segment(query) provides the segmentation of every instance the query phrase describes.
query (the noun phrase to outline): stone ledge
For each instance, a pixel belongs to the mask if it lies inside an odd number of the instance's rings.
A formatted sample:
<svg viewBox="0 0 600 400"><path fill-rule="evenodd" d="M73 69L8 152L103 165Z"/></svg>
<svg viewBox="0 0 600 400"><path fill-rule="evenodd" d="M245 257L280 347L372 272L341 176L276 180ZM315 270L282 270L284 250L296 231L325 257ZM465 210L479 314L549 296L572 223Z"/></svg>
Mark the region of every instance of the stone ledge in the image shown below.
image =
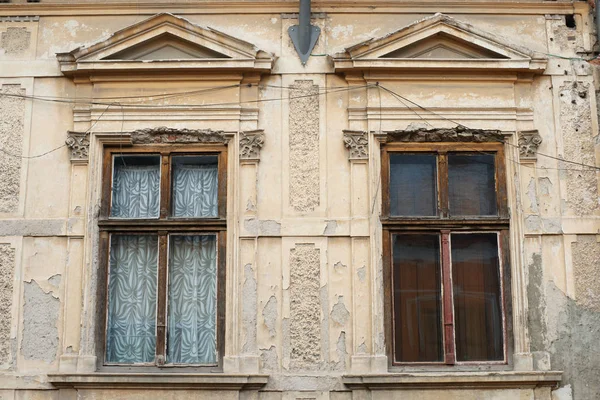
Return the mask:
<svg viewBox="0 0 600 400"><path fill-rule="evenodd" d="M365 389L376 390L399 389L496 389L548 387L557 387L562 377L562 372L556 371L548 371L544 372L499 372L447 373L401 373L379 374L347 375L343 377L343 383L351 389Z"/></svg>
<svg viewBox="0 0 600 400"><path fill-rule="evenodd" d="M170 373L92 373L88 374L48 374L48 381L60 389L145 389L149 390L156 389L185 389L208 390L257 390L263 387L268 381L269 375L247 374L192 374Z"/></svg>

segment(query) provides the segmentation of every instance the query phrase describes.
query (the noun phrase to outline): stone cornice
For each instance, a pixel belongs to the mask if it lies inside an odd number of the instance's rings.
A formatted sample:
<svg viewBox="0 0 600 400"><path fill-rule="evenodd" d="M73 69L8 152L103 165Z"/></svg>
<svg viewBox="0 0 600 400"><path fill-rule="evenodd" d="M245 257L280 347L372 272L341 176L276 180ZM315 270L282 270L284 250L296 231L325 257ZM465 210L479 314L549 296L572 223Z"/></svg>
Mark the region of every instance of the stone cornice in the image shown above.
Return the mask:
<svg viewBox="0 0 600 400"><path fill-rule="evenodd" d="M268 382L268 375L224 374L201 374L187 373L183 374L173 373L92 373L88 374L48 374L48 381L58 388L77 389L114 389L175 390L189 389L204 390L256 390L261 388Z"/></svg>
<svg viewBox="0 0 600 400"><path fill-rule="evenodd" d="M181 14L215 14L243 12L256 14L263 13L297 13L297 2L258 1L221 0L199 0L194 2L184 1L162 1L150 2L118 1L78 2L67 0L55 0L50 2L9 4L0 4L0 14L6 16L35 15L42 16L65 15L151 15L165 11ZM313 12L343 13L347 12L376 14L383 13L387 14L392 13L406 14L439 12L451 14L509 14L516 15L581 14L589 13L589 5L584 2L567 3L543 1L510 2L480 1L390 0L378 2L375 8L373 2L366 0L354 0L350 2L342 0L317 0L313 2Z"/></svg>
<svg viewBox="0 0 600 400"><path fill-rule="evenodd" d="M492 373L485 372L445 373L395 373L375 375L351 375L343 377L343 383L351 389L387 390L393 389L484 389L534 388L543 386L550 387L557 387L562 378L562 372L553 371L535 372L503 372L497 371Z"/></svg>

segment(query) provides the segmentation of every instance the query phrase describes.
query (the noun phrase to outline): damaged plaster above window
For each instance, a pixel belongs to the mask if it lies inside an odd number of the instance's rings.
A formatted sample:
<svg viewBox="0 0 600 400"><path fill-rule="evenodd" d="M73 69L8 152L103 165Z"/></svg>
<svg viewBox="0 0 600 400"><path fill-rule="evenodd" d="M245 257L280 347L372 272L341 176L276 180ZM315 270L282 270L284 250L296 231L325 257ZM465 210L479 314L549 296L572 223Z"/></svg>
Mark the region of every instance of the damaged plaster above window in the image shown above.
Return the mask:
<svg viewBox="0 0 600 400"><path fill-rule="evenodd" d="M398 130L385 132L381 135L378 135L378 139L384 143L389 142L481 142L504 142L503 134L498 130L492 130L470 129L463 126L458 126L453 128L404 130Z"/></svg>

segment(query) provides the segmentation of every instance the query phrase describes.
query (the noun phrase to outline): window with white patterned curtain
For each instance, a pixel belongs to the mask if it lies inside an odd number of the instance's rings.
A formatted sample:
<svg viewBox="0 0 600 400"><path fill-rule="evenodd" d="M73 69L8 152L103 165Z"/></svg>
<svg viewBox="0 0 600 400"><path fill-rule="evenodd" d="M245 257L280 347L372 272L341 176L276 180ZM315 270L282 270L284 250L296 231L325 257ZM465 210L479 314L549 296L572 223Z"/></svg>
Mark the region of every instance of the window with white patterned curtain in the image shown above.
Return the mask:
<svg viewBox="0 0 600 400"><path fill-rule="evenodd" d="M126 153L119 148L107 148L105 153L103 205L99 224L106 260L106 302L104 366L132 365L165 367L178 366L216 367L220 365L223 346L224 286L224 257L226 225L225 213L226 201L226 150L224 146L217 146L179 149L166 146L131 148Z"/></svg>

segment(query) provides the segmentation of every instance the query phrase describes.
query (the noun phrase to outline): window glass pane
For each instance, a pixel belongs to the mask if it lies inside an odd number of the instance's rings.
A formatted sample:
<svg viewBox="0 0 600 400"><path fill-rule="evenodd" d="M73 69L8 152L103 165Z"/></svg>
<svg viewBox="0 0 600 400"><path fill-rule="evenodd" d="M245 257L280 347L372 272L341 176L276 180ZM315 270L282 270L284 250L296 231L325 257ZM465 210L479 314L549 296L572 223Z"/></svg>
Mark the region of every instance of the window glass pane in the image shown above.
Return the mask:
<svg viewBox="0 0 600 400"><path fill-rule="evenodd" d="M441 306L440 248L439 235L411 235L393 235L393 270L395 349L395 360L401 362L432 362L443 361L443 350Z"/></svg>
<svg viewBox="0 0 600 400"><path fill-rule="evenodd" d="M458 361L503 360L503 335L498 243L497 233L484 233L480 234L451 234L452 273L455 320L456 356Z"/></svg>
<svg viewBox="0 0 600 400"><path fill-rule="evenodd" d="M171 363L200 364L216 364L216 307L217 295L216 236L178 236L172 235L170 239L168 319L168 327L167 362Z"/></svg>
<svg viewBox="0 0 600 400"><path fill-rule="evenodd" d="M110 216L117 218L134 218L138 219L153 218L159 218L160 196L160 156L119 155L114 157L114 162L112 194L112 203Z"/></svg>
<svg viewBox="0 0 600 400"><path fill-rule="evenodd" d="M106 352L106 362L111 363L153 363L155 358L157 272L158 236L117 235L111 235L108 295L108 310Z"/></svg>
<svg viewBox="0 0 600 400"><path fill-rule="evenodd" d="M217 156L176 156L172 158L173 173L172 184L172 213L174 217L192 218L197 217L218 217L218 161Z"/></svg>
<svg viewBox="0 0 600 400"><path fill-rule="evenodd" d="M449 204L450 214L454 216L479 215L497 215L495 180L495 156L491 154L448 154Z"/></svg>
<svg viewBox="0 0 600 400"><path fill-rule="evenodd" d="M433 216L437 215L437 173L436 156L431 154L390 154L390 213L394 216Z"/></svg>

